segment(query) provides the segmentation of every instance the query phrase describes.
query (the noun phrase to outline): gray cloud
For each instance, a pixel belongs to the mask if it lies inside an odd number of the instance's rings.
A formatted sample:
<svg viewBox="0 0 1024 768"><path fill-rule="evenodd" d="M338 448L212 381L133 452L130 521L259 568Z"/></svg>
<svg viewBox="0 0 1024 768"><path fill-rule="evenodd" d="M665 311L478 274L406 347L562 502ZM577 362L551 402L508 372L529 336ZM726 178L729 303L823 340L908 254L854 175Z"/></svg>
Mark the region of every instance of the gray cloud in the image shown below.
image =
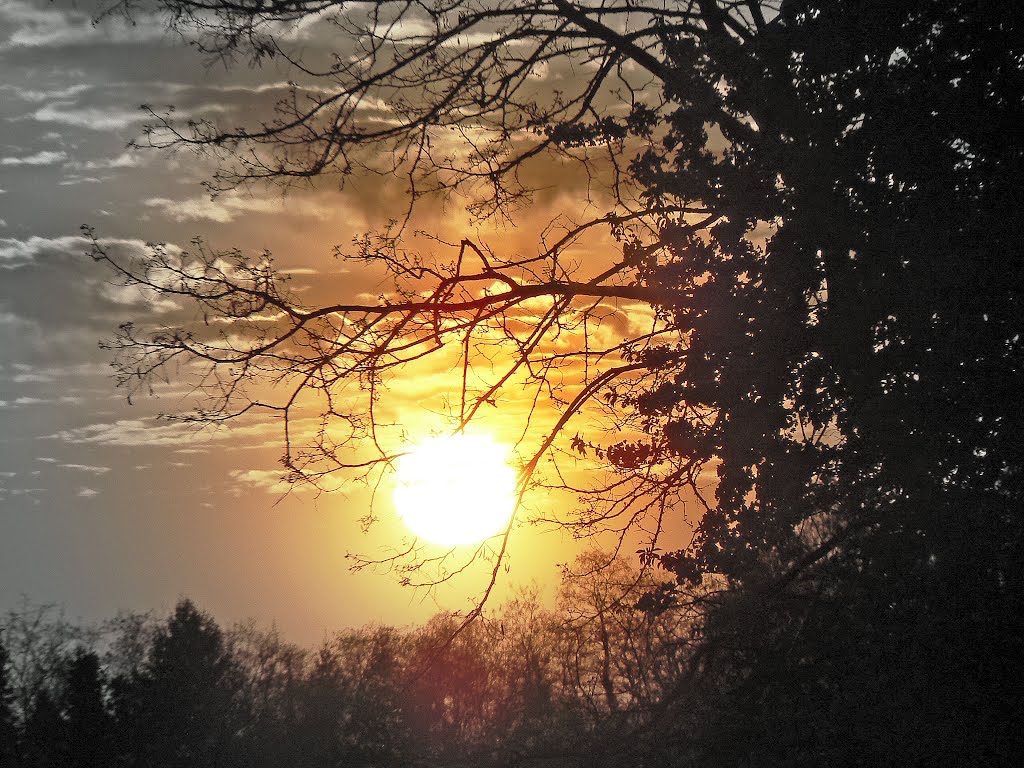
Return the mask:
<svg viewBox="0 0 1024 768"><path fill-rule="evenodd" d="M114 157L89 160L84 161L78 160L71 160L65 164L65 168L75 170L89 171L131 168L141 167L146 164L146 157L138 152L125 151Z"/></svg>
<svg viewBox="0 0 1024 768"><path fill-rule="evenodd" d="M146 118L146 113L137 109L115 108L107 106L102 107L80 106L70 101L56 101L40 108L31 114L31 118L40 122L51 122L90 130L105 131L123 129L135 123L143 122Z"/></svg>
<svg viewBox="0 0 1024 768"><path fill-rule="evenodd" d="M54 165L67 159L67 153L63 151L42 150L26 156L9 156L0 158L0 165L5 166L43 166Z"/></svg>
<svg viewBox="0 0 1024 768"><path fill-rule="evenodd" d="M24 101L31 102L42 102L69 98L94 88L91 84L80 83L47 90L20 87L12 84L0 84L0 92L6 92ZM42 138L55 138L52 136L45 136Z"/></svg>
<svg viewBox="0 0 1024 768"><path fill-rule="evenodd" d="M80 46L91 43L120 44L141 43L164 39L166 35L165 28L151 16L141 15L131 21L122 17L108 17L94 24L91 15L80 10L69 8L59 8L48 5L42 7L23 0L0 0L0 18L6 21L5 27L10 31L5 38L0 38L0 50L23 48L47 48Z"/></svg>

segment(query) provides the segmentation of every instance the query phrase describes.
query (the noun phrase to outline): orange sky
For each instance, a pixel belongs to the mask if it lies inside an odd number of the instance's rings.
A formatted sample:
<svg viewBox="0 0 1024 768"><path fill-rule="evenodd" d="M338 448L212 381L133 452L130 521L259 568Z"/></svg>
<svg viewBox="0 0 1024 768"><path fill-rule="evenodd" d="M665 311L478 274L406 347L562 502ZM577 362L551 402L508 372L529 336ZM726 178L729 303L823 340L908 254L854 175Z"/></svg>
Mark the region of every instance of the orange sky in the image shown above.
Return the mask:
<svg viewBox="0 0 1024 768"><path fill-rule="evenodd" d="M322 179L315 189L250 188L210 199L200 185L213 168L187 153L125 150L146 119L137 104L175 104L179 114L250 120L282 94L287 74L273 65L262 71L205 66L154 20L141 15L134 27L112 18L97 26L73 3L5 0L0 5L0 112L8 131L0 141L0 501L0 611L27 599L64 604L69 616L94 621L127 610L164 610L186 594L225 620L276 621L294 639L311 642L333 628L372 621L399 624L423 619L439 608L467 609L481 591L484 573L477 569L432 592L398 587L396 574L351 573L345 555L354 551L372 557L400 545L405 531L394 521L389 492L379 494L379 524L365 535L359 526L370 501L367 487L339 476L334 492L317 495L307 488L281 495L281 428L273 422L247 422L201 436L154 418L158 412L181 412L196 404L181 372L129 406L108 375L109 355L95 346L124 320L172 321L181 310L116 286L87 256L77 228L85 222L124 252L139 252L147 240L185 247L198 234L213 248L237 247L253 255L268 249L302 301L312 306L387 291L381 274L337 261L332 250L403 212L406 189L393 177L369 177L337 190L337 179ZM408 226L409 245L444 261L453 253L415 232L420 229L454 243L468 236L507 254L533 254L547 229L549 238L576 217L602 215L612 208L583 175L562 161L542 160L527 168L528 181L539 188L531 204L510 222L471 223L464 199L422 200ZM388 441L441 429L458 396L452 355L441 353L394 378L378 410ZM517 526L498 595L520 583L556 584L559 564L571 561L584 545L559 532ZM531 398L521 384L507 389L480 424L527 459L558 412L542 397L529 431L522 428ZM641 308L622 304L595 333L611 342L650 322ZM574 252L585 274L598 272L616 246L602 233L582 240ZM576 502L570 495L530 494L522 517L558 518ZM583 417L567 428L598 439L606 426ZM584 474L568 451L567 439L556 444L563 472ZM579 381L578 369L569 368L561 384L567 397ZM305 30L308 51L324 42Z"/></svg>

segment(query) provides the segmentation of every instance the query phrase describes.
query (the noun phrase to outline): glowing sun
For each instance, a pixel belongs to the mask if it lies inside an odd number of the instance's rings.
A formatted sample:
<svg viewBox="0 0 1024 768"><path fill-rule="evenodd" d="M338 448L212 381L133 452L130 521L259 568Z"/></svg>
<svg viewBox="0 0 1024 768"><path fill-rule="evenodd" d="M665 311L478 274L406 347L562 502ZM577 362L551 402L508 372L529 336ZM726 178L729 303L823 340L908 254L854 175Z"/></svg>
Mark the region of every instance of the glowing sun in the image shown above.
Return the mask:
<svg viewBox="0 0 1024 768"><path fill-rule="evenodd" d="M418 536L438 544L452 546L479 542L503 530L507 525L515 508L517 478L515 470L509 465L506 449L488 437L460 434L428 438L397 460L393 498L396 509L410 530Z"/></svg>

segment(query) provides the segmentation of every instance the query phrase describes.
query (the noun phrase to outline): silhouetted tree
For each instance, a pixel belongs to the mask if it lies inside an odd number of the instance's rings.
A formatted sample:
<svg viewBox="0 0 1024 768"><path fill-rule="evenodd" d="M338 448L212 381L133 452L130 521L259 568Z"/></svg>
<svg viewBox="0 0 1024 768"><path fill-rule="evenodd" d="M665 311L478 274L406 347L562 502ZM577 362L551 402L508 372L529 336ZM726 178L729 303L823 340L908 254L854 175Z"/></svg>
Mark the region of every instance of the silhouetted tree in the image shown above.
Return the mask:
<svg viewBox="0 0 1024 768"><path fill-rule="evenodd" d="M264 632L250 623L233 628L227 634L227 646L241 679L238 701L241 726L238 764L251 767L306 766L302 725L305 702L306 680L309 652L283 640L276 628Z"/></svg>
<svg viewBox="0 0 1024 768"><path fill-rule="evenodd" d="M464 240L448 265L406 251L392 233L359 241L353 259L387 267L395 284L378 302L306 307L288 293L269 262L204 251L182 256L157 247L143 262L119 260L97 240L94 255L112 264L127 283L194 300L202 312L230 320L231 336L193 327L148 332L126 325L115 340L124 384L133 384L183 356L209 364L215 399L197 418L216 421L263 408L288 418L301 393L321 398L325 418L315 450L299 454L286 445L286 466L313 479L340 467L390 466L391 448L366 458L374 404L390 372L445 347L461 349L463 373L456 413L460 426L523 382L561 410L555 424L527 455L524 484L557 444L597 461L593 484L575 489L582 503L562 523L581 533L644 531L641 561L663 566L672 578L645 603L653 610L697 595L706 617L693 685L717 703L696 719L676 711L675 723L696 729L691 752L680 746L673 760L793 765L871 761L1011 764L1024 747L1006 726L1021 719L1024 684L1024 457L1019 394L1024 387L1021 185L1024 146L1007 138L1024 120L1024 31L1017 7L964 0L785 0L781 2L493 2L326 4L163 0L175 22L196 26L208 51L289 57L272 23L334 12L342 50L318 83L303 81L273 120L248 130L162 121L152 143L196 146L226 160L215 188L262 178L289 180L360 170L372 149L408 176L414 193L484 185L481 208L514 216L529 161L548 151L579 162L606 191L613 213L569 226L566 236L521 256ZM598 266L572 258L569 247L598 224L608 224L619 249ZM702 508L691 542L663 551L659 538L687 500ZM566 434L584 408L604 416L613 433ZM279 402L259 398L249 386L267 376L293 385ZM366 408L342 411L346 381L365 388ZM613 319L625 334L599 334ZM604 700L617 707L612 683Z"/></svg>
<svg viewBox="0 0 1024 768"><path fill-rule="evenodd" d="M300 695L299 717L295 729L296 764L305 766L332 765L407 765L407 726L402 717L401 702L411 694L405 688L401 636L395 630L384 627L368 627L363 629L343 632L321 646L314 656Z"/></svg>
<svg viewBox="0 0 1024 768"><path fill-rule="evenodd" d="M68 765L72 768L105 768L114 762L113 722L105 703L104 682L99 660L95 652L79 649L70 660L67 675L64 695L68 752Z"/></svg>
<svg viewBox="0 0 1024 768"><path fill-rule="evenodd" d="M45 687L35 690L29 710L25 714L21 744L22 762L28 768L64 768L69 758L67 725L52 692Z"/></svg>
<svg viewBox="0 0 1024 768"><path fill-rule="evenodd" d="M122 694L122 727L127 729L131 763L142 766L165 766L169 768L203 768L225 764L233 755L236 735L240 727L235 696L238 686L237 674L230 655L226 651L223 634L215 621L188 600L182 600L176 606L173 613L155 634L147 663Z"/></svg>
<svg viewBox="0 0 1024 768"><path fill-rule="evenodd" d="M15 716L13 709L14 695L8 676L8 653L3 641L3 634L0 632L0 768L12 768L16 765L17 749L17 736Z"/></svg>

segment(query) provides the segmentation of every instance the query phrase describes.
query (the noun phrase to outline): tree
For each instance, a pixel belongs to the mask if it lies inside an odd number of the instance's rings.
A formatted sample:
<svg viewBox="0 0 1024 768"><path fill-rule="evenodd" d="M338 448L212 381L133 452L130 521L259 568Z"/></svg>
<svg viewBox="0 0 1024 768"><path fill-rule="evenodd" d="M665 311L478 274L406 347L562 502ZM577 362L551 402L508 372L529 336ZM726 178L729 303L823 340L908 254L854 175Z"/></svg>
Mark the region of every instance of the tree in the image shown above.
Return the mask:
<svg viewBox="0 0 1024 768"><path fill-rule="evenodd" d="M295 750L287 763L305 766L332 765L401 765L409 763L406 752L407 726L402 717L400 704L406 693L403 689L402 638L394 629L377 626L343 632L321 646L315 655L303 681L296 729Z"/></svg>
<svg viewBox="0 0 1024 768"><path fill-rule="evenodd" d="M173 768L184 766L212 766L225 763L232 757L240 724L235 696L239 683L233 661L226 649L222 632L212 617L202 612L189 600L181 600L165 623L155 633L147 662L143 670L122 689L121 726L126 732L132 764Z"/></svg>
<svg viewBox="0 0 1024 768"><path fill-rule="evenodd" d="M0 634L0 768L11 768L16 765L17 751L17 733L13 708L14 695L8 677L8 654L3 642L3 636Z"/></svg>
<svg viewBox="0 0 1024 768"><path fill-rule="evenodd" d="M22 757L24 764L32 768L62 768L67 765L69 755L66 722L53 695L47 688L43 687L35 691L30 707L26 713L24 720L22 738Z"/></svg>
<svg viewBox="0 0 1024 768"><path fill-rule="evenodd" d="M114 760L114 742L113 721L105 702L104 682L99 659L95 652L79 649L70 660L67 674L64 698L65 702L68 749L68 765L72 768L97 768L110 765Z"/></svg>
<svg viewBox="0 0 1024 768"><path fill-rule="evenodd" d="M234 333L219 336L199 327L147 331L126 325L115 340L123 383L135 386L172 361L190 359L207 365L215 397L195 418L212 422L262 410L288 419L303 397L319 398L324 425L310 451L293 451L286 425L286 467L315 481L338 468L386 468L396 449L370 440L376 403L390 375L422 357L458 350L462 374L453 416L463 426L513 387L527 386L560 411L524 460L523 481L562 482L558 470L538 476L541 459L572 450L593 460L592 483L576 490L581 503L561 522L581 533L645 531L641 562L666 568L672 581L651 595L653 608L712 585L704 666L733 681L725 697L751 711L772 690L811 719L809 685L831 702L857 682L849 667L826 662L847 625L844 657L910 645L908 699L939 690L957 723L946 744L1005 763L1020 745L1003 740L1000 726L1021 714L1022 502L1021 410L1014 405L1024 381L1021 335L1020 194L1024 149L1006 138L1024 116L1021 17L1009 5L950 0L821 0L577 3L561 0L348 4L163 0L175 23L196 28L207 51L294 60L274 25L331 12L345 46L313 92L301 81L273 119L246 130L158 119L151 144L189 145L225 159L213 189L259 179L291 181L366 168L371 148L408 179L411 196L475 188L479 213L513 216L528 197L528 170L546 153L577 162L606 192L610 213L574 223L522 257L464 238L444 264L405 249L396 231L358 241L352 260L385 266L395 285L378 303L305 307L287 290L267 260L197 249L185 257L158 246L143 262L120 259L97 240L93 251L128 283L194 301L203 313L229 320ZM927 754L932 725L905 708L862 729L883 725L910 762ZM688 499L702 509L690 544L664 552L658 541ZM572 257L572 246L604 224L619 247L597 266ZM768 727L732 742L733 758L748 760L768 743ZM614 432L574 430L583 414L599 415ZM277 400L251 388L265 378L280 383ZM781 660L801 674L768 685ZM347 408L350 384L367 394L362 408ZM545 77L571 69L582 74L547 88ZM939 675L931 661L944 654L956 675Z"/></svg>

